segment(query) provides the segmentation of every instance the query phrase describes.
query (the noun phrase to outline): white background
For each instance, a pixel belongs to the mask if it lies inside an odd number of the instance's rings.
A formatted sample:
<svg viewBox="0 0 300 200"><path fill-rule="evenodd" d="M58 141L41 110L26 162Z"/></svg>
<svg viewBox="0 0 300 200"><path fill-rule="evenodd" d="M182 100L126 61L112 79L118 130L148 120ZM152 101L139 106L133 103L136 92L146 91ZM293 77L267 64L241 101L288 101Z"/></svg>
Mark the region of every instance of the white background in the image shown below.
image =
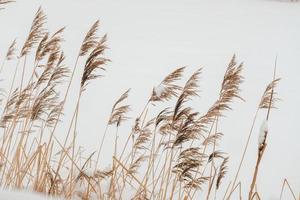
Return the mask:
<svg viewBox="0 0 300 200"><path fill-rule="evenodd" d="M112 60L107 67L104 78L99 79L90 84L82 99L78 127L78 143L85 148L87 154L97 149L113 102L127 89L132 88L128 102L132 105L131 119L120 131L121 141L127 137L135 117L142 109L154 85L159 83L166 75L177 67L188 66L186 78L199 67L204 67L200 83L201 89L200 97L192 103L201 113L205 112L217 97L224 72L227 64L234 53L239 61L244 61L244 73L245 81L242 86L242 95L247 102L234 101L233 110L226 113L227 117L222 120L220 127L224 135L220 148L230 155L229 172L225 184L229 183L236 171L255 111L265 87L271 81L276 54L278 58L278 68L277 75L282 78L277 92L282 101L277 104L279 109L272 111L269 125L270 129L267 148L261 166L258 179L258 190L265 199L276 199L279 195L283 179L287 177L297 196L300 186L299 130L300 72L300 3L293 3L289 1L255 0L235 0L147 1L57 0L20 0L15 3L8 5L5 10L0 10L0 55L2 60L11 41L16 38L20 48L27 36L34 15L40 4L48 16L47 28L52 32L66 25L64 49L67 58L66 63L72 69L82 40L86 32L95 20L101 19L101 34L108 33L108 48L106 56ZM260 112L240 176L244 193L247 194L255 163L259 125L266 113ZM65 121L67 123L74 109L77 94L76 87L73 87L66 112ZM104 148L107 155L111 154L113 137L108 136ZM6 69L2 75L4 86L11 77L10 69ZM58 137L63 138L67 126L61 125ZM10 61L5 68L15 67L15 63ZM80 70L76 75L79 84ZM83 59L79 66L82 70ZM108 134L114 134L114 128ZM107 163L111 160L107 157Z"/></svg>

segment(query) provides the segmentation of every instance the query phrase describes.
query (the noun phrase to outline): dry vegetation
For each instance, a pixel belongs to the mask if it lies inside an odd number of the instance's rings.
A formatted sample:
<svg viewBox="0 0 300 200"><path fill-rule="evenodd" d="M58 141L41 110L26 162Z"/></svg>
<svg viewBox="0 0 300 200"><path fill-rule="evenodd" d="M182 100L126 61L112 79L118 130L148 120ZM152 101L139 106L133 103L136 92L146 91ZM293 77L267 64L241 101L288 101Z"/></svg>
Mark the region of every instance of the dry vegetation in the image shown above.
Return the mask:
<svg viewBox="0 0 300 200"><path fill-rule="evenodd" d="M16 41L12 42L3 61L1 71L5 70L6 61L16 60L15 73L6 79L12 81L2 100L2 108L0 142L0 184L2 188L13 188L26 189L60 197L86 199L196 199L200 193L207 199L231 199L232 194L241 192L241 184L238 176L243 163L252 132L250 131L238 169L230 184L224 184L223 179L226 175L229 156L218 148L218 143L223 136L217 124L232 108L231 102L244 99L240 96L240 86L243 81L243 64L237 62L234 55L228 65L221 83L218 98L204 114L189 106L189 102L198 95L199 81L202 72L201 68L194 72L183 86L178 84L183 77L185 68L178 68L163 79L151 92L143 110L136 119L122 149L118 143L118 128L128 119L127 114L131 107L125 103L130 91L125 91L114 104L101 141L99 141L99 149L82 162L76 143L76 130L80 108L80 99L91 82L102 75L109 60L105 56L107 36L98 37L99 20L95 22L85 36L78 53L75 65L69 68L65 66L65 57L61 47L64 28L50 34L45 28L46 16L41 7L35 15L27 38L23 45L17 48ZM60 120L72 84L79 84L78 98L65 140L59 141L56 137L58 123L66 123ZM253 124L260 109L260 114L266 114L267 121L277 98L274 90L278 82L274 72L273 80L266 88L258 105ZM98 168L103 156L103 145L108 127L116 129L114 149L111 168L103 170ZM260 162L267 145L267 133L258 148L258 156L250 189L248 199L260 199L260 194L254 189ZM81 81L73 80L79 59L85 62ZM149 116L147 111L153 104L166 106L156 116ZM282 190L288 190L296 198L287 180L284 180ZM31 76L26 78L24 71L30 66L34 66ZM34 63L27 63L27 58L34 56ZM22 75L20 82L16 78L17 74ZM1 5L12 1L0 1ZM225 188L221 194L219 191L221 187Z"/></svg>

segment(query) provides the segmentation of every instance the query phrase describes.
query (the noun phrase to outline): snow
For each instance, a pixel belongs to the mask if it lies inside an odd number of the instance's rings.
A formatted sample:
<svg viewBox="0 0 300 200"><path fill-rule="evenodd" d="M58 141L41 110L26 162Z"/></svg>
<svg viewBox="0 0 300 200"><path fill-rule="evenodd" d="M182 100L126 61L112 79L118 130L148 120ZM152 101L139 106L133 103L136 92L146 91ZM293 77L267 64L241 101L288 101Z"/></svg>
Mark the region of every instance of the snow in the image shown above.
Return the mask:
<svg viewBox="0 0 300 200"><path fill-rule="evenodd" d="M260 128L259 134L258 141L259 146L263 144L265 141L266 136L268 132L268 124L267 120L263 120L261 125Z"/></svg>
<svg viewBox="0 0 300 200"><path fill-rule="evenodd" d="M223 183L229 183L234 175L240 158L256 107L265 88L272 78L275 57L278 56L277 75L282 78L277 93L283 101L276 105L277 109L271 112L272 133L268 137L268 147L264 155L264 163L260 168L260 175L267 178L258 178L257 183L263 199L278 197L283 179L287 178L292 186L299 192L300 184L299 172L300 166L299 154L300 150L299 139L300 128L298 125L300 109L299 81L300 67L300 4L286 0L191 0L187 2L178 0L155 1L115 1L93 0L89 1L59 0L46 1L40 0L28 0L26 1L17 1L1 11L0 20L2 27L0 43L2 57L13 39L17 37L19 45L23 43L31 23L33 14L41 4L48 16L48 26L52 32L59 27L66 26L64 51L67 57L66 64L73 67L79 46L84 35L94 21L100 19L102 33L108 33L108 49L107 57L112 60L104 77L90 84L83 97L78 123L78 143L84 146L87 153L97 150L114 99L127 89L132 88L129 100L133 107L131 115L133 120L139 114L152 91L153 84L158 83L177 67L187 66L185 78L200 66L205 67L200 81L201 99L196 99L195 108L202 114L216 100L225 68L232 55L236 53L238 61L244 61L244 73L245 81L242 86L242 96L247 102L232 104L233 111L226 113L226 119L220 122L220 128L224 134L220 148L230 155L229 171ZM239 178L243 186L243 196L247 195L247 184L252 175L253 167L257 154L257 137L252 137L250 144ZM114 137L109 137L103 147L106 156L101 167L111 162ZM76 105L71 102L77 97L73 95L68 101L68 106L63 120L69 122ZM126 141L127 134L131 129L131 122L120 128L120 141ZM10 63L4 71L8 75L12 74L16 63ZM55 135L59 138L65 138L62 130L60 135ZM256 132L263 133L258 130L261 124L257 123ZM67 130L68 126L61 125L60 129ZM3 81L3 87L10 81ZM156 109L150 107L149 113ZM162 91L161 87L157 89L158 93ZM285 158L283 162L277 158ZM114 133L113 128L109 133ZM77 94L75 90L71 94ZM83 61L79 68L83 66Z"/></svg>
<svg viewBox="0 0 300 200"><path fill-rule="evenodd" d="M47 197L41 194L36 193L27 191L9 190L0 190L0 199L3 200L25 200L23 199L30 200L62 200L62 199L50 197Z"/></svg>
<svg viewBox="0 0 300 200"><path fill-rule="evenodd" d="M154 90L156 97L160 98L163 94L165 91L165 86L162 84L159 85L155 87L154 86Z"/></svg>

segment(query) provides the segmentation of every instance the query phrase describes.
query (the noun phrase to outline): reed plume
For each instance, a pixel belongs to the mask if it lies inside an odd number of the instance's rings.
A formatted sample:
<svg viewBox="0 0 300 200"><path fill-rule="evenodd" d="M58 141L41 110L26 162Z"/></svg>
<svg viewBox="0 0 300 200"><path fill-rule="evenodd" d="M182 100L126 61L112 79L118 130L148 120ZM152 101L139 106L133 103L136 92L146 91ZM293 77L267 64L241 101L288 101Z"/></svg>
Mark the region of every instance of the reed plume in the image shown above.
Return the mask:
<svg viewBox="0 0 300 200"><path fill-rule="evenodd" d="M22 48L20 53L20 57L22 57L28 54L31 50L39 41L39 40L43 38L44 32L45 31L43 27L43 26L46 22L46 16L43 11L41 7L40 7L36 13L33 21L31 27L29 34Z"/></svg>
<svg viewBox="0 0 300 200"><path fill-rule="evenodd" d="M84 67L84 70L81 81L81 90L83 91L89 81L101 76L102 75L97 75L94 73L96 69L105 70L104 65L110 60L105 58L104 59L103 55L106 48L107 48L106 45L107 36L106 35L101 38L101 39L93 50L89 55Z"/></svg>
<svg viewBox="0 0 300 200"><path fill-rule="evenodd" d="M17 48L16 47L16 43L17 45L16 40L17 39L13 40L12 44L9 46L6 56L6 60L13 60L15 56Z"/></svg>
<svg viewBox="0 0 300 200"><path fill-rule="evenodd" d="M97 35L96 34L98 30L100 21L98 19L92 26L90 29L87 33L83 41L80 49L79 56L83 56L85 55L91 50L98 45L98 39L99 39Z"/></svg>
<svg viewBox="0 0 300 200"><path fill-rule="evenodd" d="M178 93L182 88L173 82L180 80L184 71L185 67L182 67L177 69L164 78L164 80L157 86L153 88L152 94L150 100L151 101L155 102L158 101L167 101L171 99L173 97L177 97L178 95Z"/></svg>
<svg viewBox="0 0 300 200"><path fill-rule="evenodd" d="M278 84L280 80L280 78L278 78L272 81L272 82L268 84L262 96L259 106L260 109L263 109L276 108L274 103L280 99L276 97L277 93L274 90Z"/></svg>
<svg viewBox="0 0 300 200"><path fill-rule="evenodd" d="M229 158L230 157L226 157L225 159L224 157L222 164L220 166L219 172L217 178L216 185L216 189L218 190L221 184L222 179L224 178L226 173L227 173L227 165Z"/></svg>
<svg viewBox="0 0 300 200"><path fill-rule="evenodd" d="M41 40L37 48L35 57L35 61L36 63L42 60L47 55L51 54L52 52L56 52L60 50L61 48L61 44L63 40L62 34L65 29L65 26L57 31L49 38L49 33L46 33L42 39Z"/></svg>
<svg viewBox="0 0 300 200"><path fill-rule="evenodd" d="M68 77L70 72L69 68L65 66L64 62L65 58L65 56L63 52L61 52L56 64L48 81L48 86L56 86L60 84L64 81L64 78Z"/></svg>
<svg viewBox="0 0 300 200"><path fill-rule="evenodd" d="M197 190L201 190L203 186L209 179L209 177L205 176L195 176L195 171L196 173L197 168L204 165L204 159L206 155L202 153L202 149L198 147L191 147L184 150L179 154L177 164L173 167L173 171L177 176L179 180L179 181L183 183L183 187L187 190L195 189Z"/></svg>
<svg viewBox="0 0 300 200"><path fill-rule="evenodd" d="M127 116L126 118L126 113L130 110L130 106L128 105L118 105L121 103L126 99L128 98L129 92L130 90L128 89L125 93L124 92L118 100L117 100L113 106L110 117L108 123L109 125L116 124L116 126L120 126L121 122L122 122L129 118Z"/></svg>
<svg viewBox="0 0 300 200"><path fill-rule="evenodd" d="M192 75L188 80L183 88L181 93L177 100L177 101L174 108L173 119L173 123L180 122L182 118L183 119L187 118L188 114L189 112L190 114L191 109L187 107L188 108L183 108L184 104L185 103L193 97L196 96L198 96L198 87L199 87L197 82L199 81L199 77L202 71L202 67L192 74Z"/></svg>
<svg viewBox="0 0 300 200"><path fill-rule="evenodd" d="M0 6L6 5L6 4L11 3L16 1L13 0L0 0ZM0 10L5 8L1 7L0 8Z"/></svg>
<svg viewBox="0 0 300 200"><path fill-rule="evenodd" d="M42 120L44 119L43 115L49 111L53 105L56 105L57 99L58 97L56 93L52 87L47 88L43 89L33 103L33 105L31 111L31 120Z"/></svg>
<svg viewBox="0 0 300 200"><path fill-rule="evenodd" d="M259 104L259 109L267 109L267 113L266 120L267 122L269 120L270 110L275 107L275 103L278 99L275 95L277 94L276 93L275 89L280 79L279 78L275 79L277 58L276 58L274 70L274 73L272 82L268 84L262 96L261 100ZM269 133L267 127L263 127L263 132L263 136L259 135L260 138L258 151L256 164L255 167L254 173L250 187L248 198L248 200L249 200L253 199L254 195L253 191L255 186L259 168L264 153L267 146L266 140Z"/></svg>

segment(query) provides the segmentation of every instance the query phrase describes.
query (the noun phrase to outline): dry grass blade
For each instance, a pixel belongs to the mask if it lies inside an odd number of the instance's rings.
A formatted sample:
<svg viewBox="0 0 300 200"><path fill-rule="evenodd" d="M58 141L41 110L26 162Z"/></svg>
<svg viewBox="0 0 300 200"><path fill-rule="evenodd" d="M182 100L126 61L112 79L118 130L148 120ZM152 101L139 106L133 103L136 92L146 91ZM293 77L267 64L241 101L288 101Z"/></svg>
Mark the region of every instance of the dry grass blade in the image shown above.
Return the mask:
<svg viewBox="0 0 300 200"><path fill-rule="evenodd" d="M98 45L98 37L96 35L97 31L99 27L99 20L97 20L92 26L88 32L87 33L85 37L81 46L79 56L83 56L85 55L92 49L96 46Z"/></svg>
<svg viewBox="0 0 300 200"><path fill-rule="evenodd" d="M259 108L264 109L275 108L275 102L280 99L275 97L276 93L275 91L274 91L278 84L280 80L280 78L273 80L266 88L260 102L259 107Z"/></svg>
<svg viewBox="0 0 300 200"><path fill-rule="evenodd" d="M44 31L43 26L46 21L46 16L41 8L41 6L36 13L28 36L24 44L20 54L20 57L27 55L34 46L43 36L44 35Z"/></svg>

